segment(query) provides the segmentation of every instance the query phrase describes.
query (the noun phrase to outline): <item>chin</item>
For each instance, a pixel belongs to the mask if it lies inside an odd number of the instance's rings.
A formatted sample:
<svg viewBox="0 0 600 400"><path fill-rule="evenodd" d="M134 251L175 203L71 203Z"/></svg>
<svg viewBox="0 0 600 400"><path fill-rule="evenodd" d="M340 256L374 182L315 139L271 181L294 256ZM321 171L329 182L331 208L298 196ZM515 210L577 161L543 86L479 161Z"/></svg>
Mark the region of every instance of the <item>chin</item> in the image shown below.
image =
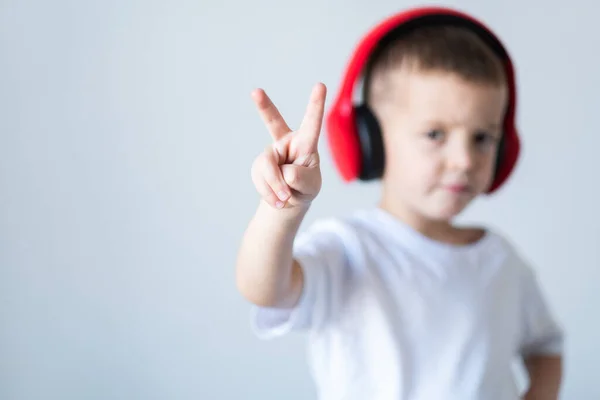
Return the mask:
<svg viewBox="0 0 600 400"><path fill-rule="evenodd" d="M469 203L460 203L446 204L430 208L425 214L429 216L431 219L441 221L450 221L455 218L465 210Z"/></svg>
<svg viewBox="0 0 600 400"><path fill-rule="evenodd" d="M450 222L460 214L460 211L439 210L435 210L435 211L424 212L423 214L427 216L430 220L434 221L445 222Z"/></svg>

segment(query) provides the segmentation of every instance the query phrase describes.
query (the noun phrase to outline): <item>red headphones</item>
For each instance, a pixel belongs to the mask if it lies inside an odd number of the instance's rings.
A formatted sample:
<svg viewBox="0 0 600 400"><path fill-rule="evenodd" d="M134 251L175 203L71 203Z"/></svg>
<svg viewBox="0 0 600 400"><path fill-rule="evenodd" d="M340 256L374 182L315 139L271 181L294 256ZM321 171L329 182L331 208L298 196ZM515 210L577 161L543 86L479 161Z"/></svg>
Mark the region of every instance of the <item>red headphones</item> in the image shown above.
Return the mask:
<svg viewBox="0 0 600 400"><path fill-rule="evenodd" d="M504 133L499 147L494 180L487 193L492 193L506 181L514 168L520 152L520 142L517 129L515 125L516 91L513 66L508 53L498 38L482 23L470 16L455 10L439 7L414 8L391 16L374 27L359 43L347 66L339 92L332 105L326 118L326 124L329 147L336 166L344 181L348 182L357 179L365 181L381 177L384 169L384 152L380 129L375 117L366 104L355 105L353 99L355 87L358 83L373 54L386 40L413 28L425 24L453 24L468 27L481 37L504 62L509 85L509 102L504 121Z"/></svg>

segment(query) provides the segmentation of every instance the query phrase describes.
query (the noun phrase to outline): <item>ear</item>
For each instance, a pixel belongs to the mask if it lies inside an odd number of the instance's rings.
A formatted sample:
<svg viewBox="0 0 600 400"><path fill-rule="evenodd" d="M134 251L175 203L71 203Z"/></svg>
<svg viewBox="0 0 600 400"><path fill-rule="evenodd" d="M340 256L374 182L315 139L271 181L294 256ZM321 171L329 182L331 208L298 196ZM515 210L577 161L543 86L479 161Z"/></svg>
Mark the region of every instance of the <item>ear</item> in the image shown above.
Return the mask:
<svg viewBox="0 0 600 400"><path fill-rule="evenodd" d="M385 154L381 129L376 117L369 107L365 103L355 107L355 120L361 148L361 158L362 164L359 179L365 181L382 178L385 162Z"/></svg>
<svg viewBox="0 0 600 400"><path fill-rule="evenodd" d="M497 176L501 166L504 160L504 157L506 149L506 133L503 133L498 144L496 155L496 159L493 172L494 180L495 180Z"/></svg>

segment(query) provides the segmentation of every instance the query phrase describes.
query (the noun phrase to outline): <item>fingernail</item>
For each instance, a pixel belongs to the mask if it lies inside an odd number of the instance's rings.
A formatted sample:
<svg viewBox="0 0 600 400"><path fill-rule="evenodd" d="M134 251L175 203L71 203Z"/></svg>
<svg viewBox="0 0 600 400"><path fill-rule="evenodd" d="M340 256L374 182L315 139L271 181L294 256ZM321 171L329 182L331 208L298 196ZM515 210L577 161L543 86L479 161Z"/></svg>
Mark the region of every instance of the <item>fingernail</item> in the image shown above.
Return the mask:
<svg viewBox="0 0 600 400"><path fill-rule="evenodd" d="M284 191L280 191L278 194L279 199L281 199L283 201L288 200L286 199L290 196L289 195L288 193Z"/></svg>
<svg viewBox="0 0 600 400"><path fill-rule="evenodd" d="M275 204L276 208L282 208L283 206L283 202L281 201L277 201Z"/></svg>

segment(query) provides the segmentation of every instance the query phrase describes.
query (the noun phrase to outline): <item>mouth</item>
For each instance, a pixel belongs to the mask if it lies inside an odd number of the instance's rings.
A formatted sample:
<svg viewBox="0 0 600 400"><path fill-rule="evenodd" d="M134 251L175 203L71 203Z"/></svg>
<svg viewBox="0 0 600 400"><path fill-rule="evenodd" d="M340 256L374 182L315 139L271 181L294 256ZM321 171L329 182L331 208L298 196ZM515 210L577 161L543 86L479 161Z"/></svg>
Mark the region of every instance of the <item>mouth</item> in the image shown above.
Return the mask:
<svg viewBox="0 0 600 400"><path fill-rule="evenodd" d="M468 194L472 191L471 190L469 186L465 184L452 184L448 185L443 185L443 189L452 193L457 194Z"/></svg>

